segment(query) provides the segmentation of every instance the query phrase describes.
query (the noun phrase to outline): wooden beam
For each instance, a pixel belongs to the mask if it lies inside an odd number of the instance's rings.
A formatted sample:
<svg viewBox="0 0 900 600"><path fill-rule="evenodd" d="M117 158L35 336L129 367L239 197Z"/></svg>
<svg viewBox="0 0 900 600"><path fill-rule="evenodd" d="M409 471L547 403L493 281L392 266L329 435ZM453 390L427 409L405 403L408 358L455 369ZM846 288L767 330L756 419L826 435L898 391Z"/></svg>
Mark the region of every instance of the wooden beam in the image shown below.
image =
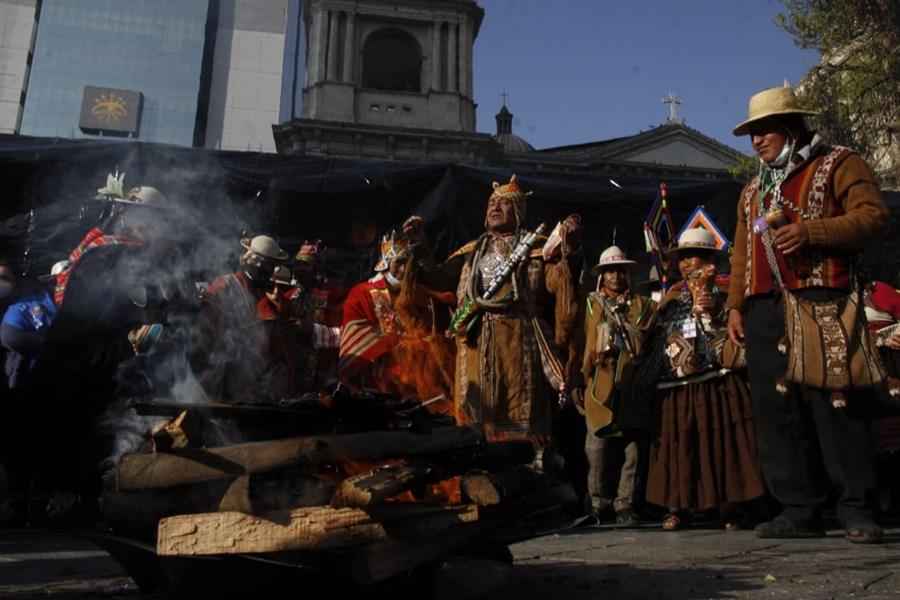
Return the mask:
<svg viewBox="0 0 900 600"><path fill-rule="evenodd" d="M399 504L365 510L350 508L312 507L255 516L237 512L227 512L176 516L160 520L158 531L157 552L159 556L181 556L279 552L283 551L340 549L395 539L406 540L419 540L430 537L451 526L478 520L478 510L475 506L436 507L427 505Z"/></svg>
<svg viewBox="0 0 900 600"><path fill-rule="evenodd" d="M484 433L478 426L438 428L426 435L402 431L380 431L343 435L301 437L205 449L180 449L165 453L140 453L123 455L118 466L117 477L119 490L125 491L168 487L281 469L293 466L307 466L339 463L344 460L357 460L437 454L484 445Z"/></svg>

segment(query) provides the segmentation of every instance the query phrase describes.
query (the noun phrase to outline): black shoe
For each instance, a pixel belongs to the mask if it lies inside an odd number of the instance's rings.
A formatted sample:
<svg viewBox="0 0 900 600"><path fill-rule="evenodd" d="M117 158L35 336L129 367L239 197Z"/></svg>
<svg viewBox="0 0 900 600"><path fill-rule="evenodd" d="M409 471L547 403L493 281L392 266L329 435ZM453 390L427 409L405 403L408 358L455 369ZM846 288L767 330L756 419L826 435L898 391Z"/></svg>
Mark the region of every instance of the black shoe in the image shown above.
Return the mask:
<svg viewBox="0 0 900 600"><path fill-rule="evenodd" d="M640 520L633 508L627 507L616 512L616 525L623 527L635 527L640 525Z"/></svg>
<svg viewBox="0 0 900 600"><path fill-rule="evenodd" d="M615 515L611 508L605 508L601 509L591 509L589 513L597 522L597 524L601 524L606 523L612 521Z"/></svg>
<svg viewBox="0 0 900 600"><path fill-rule="evenodd" d="M756 525L755 532L757 538L810 538L823 537L825 534L824 530L819 528L804 528L796 526L789 518L783 515L779 515L775 519Z"/></svg>

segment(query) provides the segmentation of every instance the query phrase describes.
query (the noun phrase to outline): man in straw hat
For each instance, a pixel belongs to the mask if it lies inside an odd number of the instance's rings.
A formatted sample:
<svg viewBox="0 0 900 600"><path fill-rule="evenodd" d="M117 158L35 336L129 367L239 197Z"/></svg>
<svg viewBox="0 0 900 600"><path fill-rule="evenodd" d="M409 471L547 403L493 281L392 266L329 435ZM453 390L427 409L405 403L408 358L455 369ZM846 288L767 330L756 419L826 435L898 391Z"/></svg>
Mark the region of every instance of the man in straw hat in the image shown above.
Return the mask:
<svg viewBox="0 0 900 600"><path fill-rule="evenodd" d="M639 523L635 507L648 419L643 403L638 403L632 396L634 365L640 356L643 332L650 323L657 304L645 296L630 293L628 271L636 262L628 259L621 249L614 245L601 252L598 264L590 271L597 279L596 289L587 298L582 368L572 390L573 401L580 412L585 415L587 426L585 450L589 466L587 484L592 513L600 521L606 513L615 510L617 525L633 526ZM614 494L608 489L610 480L617 481L617 489Z"/></svg>
<svg viewBox="0 0 900 600"><path fill-rule="evenodd" d="M852 394L847 409L835 409L825 392L805 386L790 385L787 399L776 390L776 382L787 370L787 357L778 351L779 340L786 335L782 285L802 299L823 301L844 297L852 286L851 263L859 252L882 238L889 229L889 215L870 168L863 159L847 148L828 145L805 125L804 115L815 114L799 107L793 89L787 85L758 93L750 99L748 118L733 129L736 136L748 135L759 160L759 173L743 188L738 205L731 280L728 299L730 336L737 345L746 342L749 379L757 423L761 464L770 491L785 509L779 517L756 528L758 537L804 537L824 535L821 515L829 487L818 465L824 464L830 481L840 492L836 511L850 541L862 543L880 542L883 533L872 520L877 484L868 424L857 416L859 394Z"/></svg>
<svg viewBox="0 0 900 600"><path fill-rule="evenodd" d="M444 290L455 290L460 307L454 320L457 325L455 399L457 407L472 420L484 424L489 438L508 437L530 439L541 444L551 441L556 393L551 393L551 387L565 394L566 362L564 358L577 323L577 303L575 299L575 282L581 270L580 222L577 215L570 216L561 224L561 252L545 257L540 247L544 239L525 228L526 194L514 174L506 185L495 182L488 201L485 222L486 232L450 255L443 265L435 265L427 247L421 220L409 220L403 227L416 246L416 257L422 271L422 279L432 286ZM491 282L497 284L489 291Z"/></svg>

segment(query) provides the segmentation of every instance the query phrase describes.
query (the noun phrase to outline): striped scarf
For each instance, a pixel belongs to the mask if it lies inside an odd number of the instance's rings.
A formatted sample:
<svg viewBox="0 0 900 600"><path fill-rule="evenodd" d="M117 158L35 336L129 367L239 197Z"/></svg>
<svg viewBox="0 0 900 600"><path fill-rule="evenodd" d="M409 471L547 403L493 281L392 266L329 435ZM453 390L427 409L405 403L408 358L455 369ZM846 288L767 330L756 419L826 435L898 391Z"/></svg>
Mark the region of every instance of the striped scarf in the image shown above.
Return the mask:
<svg viewBox="0 0 900 600"><path fill-rule="evenodd" d="M57 275L54 291L54 301L58 308L62 305L69 280L76 266L85 255L96 248L115 245L125 245L138 248L143 245L136 240L125 236L104 234L101 229L94 227L89 231L78 245L73 249L68 258L69 266Z"/></svg>

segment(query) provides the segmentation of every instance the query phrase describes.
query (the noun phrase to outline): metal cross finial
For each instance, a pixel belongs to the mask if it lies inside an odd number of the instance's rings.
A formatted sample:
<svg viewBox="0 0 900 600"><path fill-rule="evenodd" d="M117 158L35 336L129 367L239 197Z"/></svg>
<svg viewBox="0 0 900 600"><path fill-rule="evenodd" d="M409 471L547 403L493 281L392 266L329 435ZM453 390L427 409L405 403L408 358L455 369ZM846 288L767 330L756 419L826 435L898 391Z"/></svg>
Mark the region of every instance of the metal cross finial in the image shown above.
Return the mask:
<svg viewBox="0 0 900 600"><path fill-rule="evenodd" d="M509 94L505 92L505 90L500 94L503 99L503 104L505 107L506 103L506 100L509 95Z"/></svg>
<svg viewBox="0 0 900 600"><path fill-rule="evenodd" d="M666 97L662 99L662 102L670 105L670 112L669 121L680 121L676 113L676 105L683 104L682 100L678 99L673 91L670 91Z"/></svg>

